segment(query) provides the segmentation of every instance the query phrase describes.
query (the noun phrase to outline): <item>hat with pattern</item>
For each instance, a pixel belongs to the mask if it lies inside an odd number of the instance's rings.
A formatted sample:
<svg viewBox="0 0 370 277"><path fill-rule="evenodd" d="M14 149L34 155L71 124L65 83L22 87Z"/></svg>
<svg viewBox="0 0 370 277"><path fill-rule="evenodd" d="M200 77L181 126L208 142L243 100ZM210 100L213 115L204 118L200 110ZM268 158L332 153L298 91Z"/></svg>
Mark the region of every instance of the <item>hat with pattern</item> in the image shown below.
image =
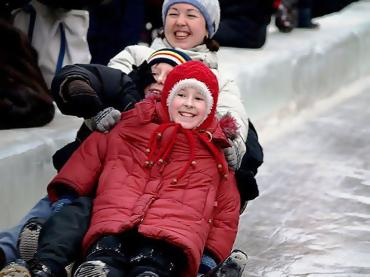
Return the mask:
<svg viewBox="0 0 370 277"><path fill-rule="evenodd" d="M174 49L169 48L165 48L156 51L151 54L147 60L149 66L160 63L165 63L169 64L173 66L179 65L186 62L191 60L191 59L188 55L181 51Z"/></svg>

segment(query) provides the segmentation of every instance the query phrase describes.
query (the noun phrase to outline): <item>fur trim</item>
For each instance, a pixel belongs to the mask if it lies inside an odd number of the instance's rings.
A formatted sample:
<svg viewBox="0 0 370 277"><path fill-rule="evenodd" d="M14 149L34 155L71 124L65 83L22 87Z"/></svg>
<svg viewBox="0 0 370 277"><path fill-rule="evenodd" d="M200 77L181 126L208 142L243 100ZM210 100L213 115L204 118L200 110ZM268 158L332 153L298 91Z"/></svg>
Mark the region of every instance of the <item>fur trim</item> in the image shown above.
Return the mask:
<svg viewBox="0 0 370 277"><path fill-rule="evenodd" d="M230 140L234 140L239 134L239 127L235 118L228 112L220 118L219 123L220 126L224 133L225 133L226 137L230 139Z"/></svg>

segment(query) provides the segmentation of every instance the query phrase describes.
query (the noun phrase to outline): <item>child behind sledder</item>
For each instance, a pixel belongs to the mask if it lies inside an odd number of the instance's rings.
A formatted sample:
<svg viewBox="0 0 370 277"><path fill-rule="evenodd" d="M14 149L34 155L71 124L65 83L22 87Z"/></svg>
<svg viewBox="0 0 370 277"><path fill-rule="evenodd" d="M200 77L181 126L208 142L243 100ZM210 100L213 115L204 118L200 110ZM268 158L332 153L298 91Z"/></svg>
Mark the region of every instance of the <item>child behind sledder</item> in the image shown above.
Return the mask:
<svg viewBox="0 0 370 277"><path fill-rule="evenodd" d="M228 146L228 139L214 115L218 96L218 82L214 74L202 62L190 61L176 67L169 73L159 102L147 100L136 105L135 109L122 114L122 119L109 134L95 133L87 139L48 186L49 197L54 201L68 189L81 196L95 195L90 227L83 241L83 250L86 255L85 260L76 271L75 276L85 276L89 273L98 271L109 272L108 276L141 276L196 276L203 251L207 249L218 262L228 256L233 245L237 230L240 204L239 197L233 174L229 170L221 149Z"/></svg>

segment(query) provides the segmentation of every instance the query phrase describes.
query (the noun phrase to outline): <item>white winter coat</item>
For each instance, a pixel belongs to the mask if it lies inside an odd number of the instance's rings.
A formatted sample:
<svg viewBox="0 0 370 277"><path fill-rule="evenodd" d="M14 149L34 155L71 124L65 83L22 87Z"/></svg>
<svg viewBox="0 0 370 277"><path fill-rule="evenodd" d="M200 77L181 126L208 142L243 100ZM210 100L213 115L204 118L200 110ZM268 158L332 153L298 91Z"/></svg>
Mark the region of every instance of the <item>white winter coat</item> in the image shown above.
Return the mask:
<svg viewBox="0 0 370 277"><path fill-rule="evenodd" d="M229 79L223 74L218 71L217 53L210 50L203 44L189 50L178 49L189 55L194 60L199 60L205 63L215 73L218 78L219 82L220 91L217 108L218 115L221 116L229 112L236 120L239 126L239 132L240 134L234 142L239 150L239 161L246 151L245 143L247 138L248 128L248 117L242 102L239 89L234 80ZM128 46L122 51L110 60L108 66L118 69L128 74L132 69L132 65L139 65L143 62L156 50L164 48L174 48L164 39L156 38L150 47L139 45Z"/></svg>
<svg viewBox="0 0 370 277"><path fill-rule="evenodd" d="M30 4L34 9L36 13L35 25L33 27L32 46L38 51L38 63L43 76L49 88L56 72L59 56L61 54L61 66L69 65L78 63L85 64L90 63L91 57L87 41L87 35L89 24L89 13L85 10L78 10L52 9L36 0L32 0ZM30 14L23 9L18 9L13 12L14 20L14 26L21 30L27 34L29 30L30 18ZM61 48L61 42L62 38L61 29L63 27L65 38L65 48Z"/></svg>

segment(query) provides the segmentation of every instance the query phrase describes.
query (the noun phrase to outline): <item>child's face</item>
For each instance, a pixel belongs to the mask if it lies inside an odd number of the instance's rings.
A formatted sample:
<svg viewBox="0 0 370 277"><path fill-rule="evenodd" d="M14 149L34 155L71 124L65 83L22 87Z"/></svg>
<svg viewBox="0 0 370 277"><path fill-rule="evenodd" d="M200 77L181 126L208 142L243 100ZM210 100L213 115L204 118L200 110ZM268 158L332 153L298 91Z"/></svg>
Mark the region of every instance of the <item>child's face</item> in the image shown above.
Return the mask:
<svg viewBox="0 0 370 277"><path fill-rule="evenodd" d="M185 49L190 49L198 45L202 44L204 39L208 34L206 27L206 22L203 16L199 10L195 7L189 4L181 3L171 5L166 16L164 28L164 33L166 38L173 48L174 47Z"/></svg>
<svg viewBox="0 0 370 277"><path fill-rule="evenodd" d="M196 89L192 87L186 87L176 93L173 99L172 103L169 108L169 114L172 121L181 124L183 128L188 129L192 129L198 127L204 120L206 116L206 101L204 96Z"/></svg>
<svg viewBox="0 0 370 277"><path fill-rule="evenodd" d="M149 85L144 89L144 92L145 96L152 95L156 96L160 96L161 93L163 89L163 85L166 79L168 74L173 68L173 66L166 63L157 63L159 64L154 64L151 68L152 74L156 82Z"/></svg>

